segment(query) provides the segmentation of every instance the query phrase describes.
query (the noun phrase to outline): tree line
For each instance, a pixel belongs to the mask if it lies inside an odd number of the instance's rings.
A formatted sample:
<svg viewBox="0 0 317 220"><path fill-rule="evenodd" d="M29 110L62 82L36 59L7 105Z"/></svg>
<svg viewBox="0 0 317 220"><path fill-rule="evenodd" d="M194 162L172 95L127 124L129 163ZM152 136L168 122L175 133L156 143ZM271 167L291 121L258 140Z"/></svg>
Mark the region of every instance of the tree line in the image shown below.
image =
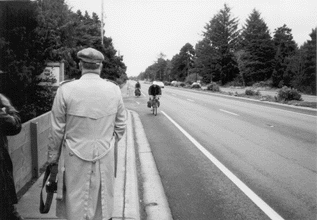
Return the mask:
<svg viewBox="0 0 317 220"><path fill-rule="evenodd" d="M285 25L274 30L273 37L271 35L266 23L258 10L254 9L246 20L245 25L240 29L238 28L239 22L238 18L232 16L231 9L226 3L223 7L206 25L202 34L203 38L194 46L187 42L181 49L179 53L173 56L171 60L165 59L165 55L161 53L155 62L138 75L138 79L169 81L176 80L190 83L201 79L202 82L208 84L214 81L220 85L250 86L256 83L260 85L280 88L284 86L291 87L308 94L316 94L316 27L312 28L312 32L308 35L312 38L299 47L294 40L291 29Z"/></svg>
<svg viewBox="0 0 317 220"><path fill-rule="evenodd" d="M78 65L77 51L87 47L92 47L102 52L105 58L103 68L100 76L121 83L127 79L126 68L122 56L118 56L110 38L104 37L101 40L101 21L95 12L90 16L87 11L83 14L79 9L75 14L63 0L37 0L35 1L0 1L0 92L8 96L20 112L24 122L28 120L50 110L54 96L53 88L48 86L44 87L38 85L39 81L38 77L44 70L48 62L64 62L65 68L65 79L72 78L79 78L81 74Z"/></svg>

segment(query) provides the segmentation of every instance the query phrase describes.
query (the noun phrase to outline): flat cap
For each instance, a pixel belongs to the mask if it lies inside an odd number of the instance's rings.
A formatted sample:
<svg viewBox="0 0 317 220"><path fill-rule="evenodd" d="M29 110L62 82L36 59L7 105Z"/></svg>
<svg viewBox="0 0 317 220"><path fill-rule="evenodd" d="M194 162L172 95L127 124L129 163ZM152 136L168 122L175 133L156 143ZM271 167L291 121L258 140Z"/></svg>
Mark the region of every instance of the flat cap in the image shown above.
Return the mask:
<svg viewBox="0 0 317 220"><path fill-rule="evenodd" d="M82 50L77 53L77 57L81 60L88 63L101 63L104 59L104 57L102 53L95 49L91 48L87 48Z"/></svg>

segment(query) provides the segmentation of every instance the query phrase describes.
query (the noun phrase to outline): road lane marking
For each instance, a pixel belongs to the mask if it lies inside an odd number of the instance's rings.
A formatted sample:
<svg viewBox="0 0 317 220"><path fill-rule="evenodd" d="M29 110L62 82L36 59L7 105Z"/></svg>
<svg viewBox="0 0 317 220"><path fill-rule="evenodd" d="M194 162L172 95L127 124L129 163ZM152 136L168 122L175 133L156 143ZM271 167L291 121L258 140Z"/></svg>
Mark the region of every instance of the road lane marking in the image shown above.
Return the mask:
<svg viewBox="0 0 317 220"><path fill-rule="evenodd" d="M137 102L135 102L139 105L141 103Z"/></svg>
<svg viewBox="0 0 317 220"><path fill-rule="evenodd" d="M274 220L285 220L276 212L267 204L256 194L237 177L218 160L197 141L187 132L170 117L163 111L161 111L185 136L206 156L206 157L222 171L237 187L243 192L269 217Z"/></svg>
<svg viewBox="0 0 317 220"><path fill-rule="evenodd" d="M238 114L230 112L231 111L222 110L224 109L219 109L220 111L230 114L237 116L240 116Z"/></svg>
<svg viewBox="0 0 317 220"><path fill-rule="evenodd" d="M186 99L189 101L194 102L194 100L190 99Z"/></svg>

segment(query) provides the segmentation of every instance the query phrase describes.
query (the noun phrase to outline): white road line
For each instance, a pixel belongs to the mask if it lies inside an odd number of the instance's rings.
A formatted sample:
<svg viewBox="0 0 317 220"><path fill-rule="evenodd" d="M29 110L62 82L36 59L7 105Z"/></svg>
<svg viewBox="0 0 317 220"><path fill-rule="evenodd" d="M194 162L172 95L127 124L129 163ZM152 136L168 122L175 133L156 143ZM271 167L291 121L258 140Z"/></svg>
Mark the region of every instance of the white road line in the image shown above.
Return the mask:
<svg viewBox="0 0 317 220"><path fill-rule="evenodd" d="M234 113L221 109L219 109L220 111L230 114L237 116L240 116L238 114Z"/></svg>
<svg viewBox="0 0 317 220"><path fill-rule="evenodd" d="M188 99L186 100L193 102L194 102L194 100Z"/></svg>
<svg viewBox="0 0 317 220"><path fill-rule="evenodd" d="M163 111L161 111L185 136L205 155L205 156L221 170L234 184L252 200L267 216L274 220L285 220L276 212L257 195L238 178L229 170L217 159L208 151L197 141L179 125Z"/></svg>
<svg viewBox="0 0 317 220"><path fill-rule="evenodd" d="M141 103L137 102L135 102L139 105Z"/></svg>

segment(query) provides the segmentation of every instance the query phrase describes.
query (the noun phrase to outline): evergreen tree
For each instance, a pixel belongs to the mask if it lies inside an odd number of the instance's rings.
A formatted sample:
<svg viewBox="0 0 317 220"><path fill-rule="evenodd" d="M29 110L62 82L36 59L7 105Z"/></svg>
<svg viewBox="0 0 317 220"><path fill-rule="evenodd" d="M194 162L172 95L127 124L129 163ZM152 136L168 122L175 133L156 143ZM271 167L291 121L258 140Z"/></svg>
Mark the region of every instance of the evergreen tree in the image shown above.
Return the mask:
<svg viewBox="0 0 317 220"><path fill-rule="evenodd" d="M299 63L295 66L296 62L294 62L293 71L295 68L295 75L292 82L292 85L296 88L303 92L310 94L315 94L316 96L316 29L317 28L313 29L310 35L311 39L304 43L304 45L300 47L299 52L298 52L296 61Z"/></svg>
<svg viewBox="0 0 317 220"><path fill-rule="evenodd" d="M165 77L165 72L167 65L167 63L165 59L163 59L167 56L166 55L162 53L160 53L155 65L157 70L156 71L156 75L155 79L157 80L164 81Z"/></svg>
<svg viewBox="0 0 317 220"><path fill-rule="evenodd" d="M250 77L251 75L250 69L249 68L247 64L248 64L249 57L250 57L249 53L242 49L238 51L235 54L238 65L239 71L239 77L238 75L236 81L238 81L238 83L241 81L243 87L247 86L246 85L246 82L248 82L252 81Z"/></svg>
<svg viewBox="0 0 317 220"><path fill-rule="evenodd" d="M285 25L283 25L283 26L275 30L275 32L273 40L275 47L276 51L275 58L275 62L274 69L272 75L272 82L273 86L277 87L281 87L285 85L290 87L291 79L292 79L294 74L288 69L288 66L291 60L292 60L291 57L294 56L297 48L297 46L295 42L291 33L291 29L290 29Z"/></svg>
<svg viewBox="0 0 317 220"><path fill-rule="evenodd" d="M246 65L248 72L243 73L247 79L246 84L249 85L255 82L267 80L271 78L273 70L275 51L274 45L269 32L267 25L261 17L259 12L255 8L246 21L246 25L243 27L242 36L242 47L248 55L248 59Z"/></svg>
<svg viewBox="0 0 317 220"><path fill-rule="evenodd" d="M216 54L216 52L208 39L204 38L204 39L198 42L195 47L195 53L196 57L195 62L195 67L194 71L198 73L202 77L202 81L205 83L209 83L212 81L218 81L219 77L218 78L214 75L216 71L215 68L215 64L217 60L214 58L214 54ZM215 74L219 76L220 76L220 74Z"/></svg>
<svg viewBox="0 0 317 220"><path fill-rule="evenodd" d="M0 68L5 87L2 92L15 102L18 109L21 113L23 122L50 110L53 98L53 94L50 88L44 88L38 85L38 75L42 73L45 67L47 62L59 62L63 61L65 64L65 78L76 78L80 77L80 71L77 65L78 61L77 52L86 47L91 47L95 48L103 53L105 57L104 65L100 76L111 79L116 81L123 82L127 79L126 72L126 66L124 65L122 56L116 56L116 51L113 46L111 38L104 38L102 45L100 34L100 27L101 23L97 15L93 13L91 18L86 11L84 17L80 11L76 13L70 11L64 0L37 0L36 2L26 1L1 2L0 13L1 17L0 22L2 28L0 30L0 53L1 59Z"/></svg>
<svg viewBox="0 0 317 220"><path fill-rule="evenodd" d="M192 69L193 65L193 57L195 56L195 52L193 47L190 43L186 43L181 49L179 53L172 58L171 63L172 61L172 66L171 73L172 79L175 79L179 81L184 81L189 74L190 74L190 70Z"/></svg>
<svg viewBox="0 0 317 220"><path fill-rule="evenodd" d="M66 39L72 36L68 31L69 26L68 26L70 18L70 12L67 5L64 2L64 0L54 0L56 1L48 0L38 0L38 14L37 18L38 24L37 29L38 43L37 41L38 46L42 51L41 55L46 58L47 61L61 61L63 58L63 54L65 50L65 47L70 46L63 43L68 40Z"/></svg>
<svg viewBox="0 0 317 220"><path fill-rule="evenodd" d="M0 2L1 25L1 36L2 42L0 46L0 68L3 72L1 91L3 93L11 99L13 103L21 113L22 121L25 121L35 116L36 116L36 107L35 103L37 99L37 91L38 85L37 75L41 73L45 66L45 58L40 56L42 50L38 47L38 37L36 33L36 29L38 24L37 17L36 2L18 2L14 1L10 2L6 1L7 2ZM50 100L48 96L46 100Z"/></svg>
<svg viewBox="0 0 317 220"><path fill-rule="evenodd" d="M151 81L156 80L160 81L164 81L165 78L168 78L167 74L166 76L165 76L167 65L167 61L164 59L166 55L165 55L162 53L160 53L156 61L145 70L145 72L139 73L141 74L137 77L143 79L148 79Z"/></svg>
<svg viewBox="0 0 317 220"><path fill-rule="evenodd" d="M215 60L214 69L215 73L213 74L216 79L219 72L219 79L223 85L224 84L234 79L238 72L237 64L235 60L234 53L238 46L239 35L238 24L238 18L232 18L231 12L231 8L225 4L223 9L220 10L211 20L205 27L206 30L203 34L206 40L210 42L211 46L213 49L213 56Z"/></svg>
<svg viewBox="0 0 317 220"><path fill-rule="evenodd" d="M180 65L178 64L182 63L180 61L180 56L179 54L175 54L172 58L171 61L171 65L170 78L172 81L175 80L179 81L180 79L177 77L181 74L179 74L179 69Z"/></svg>
<svg viewBox="0 0 317 220"><path fill-rule="evenodd" d="M169 82L173 81L171 80L171 76L172 64L171 60L168 60L167 58L166 63L166 67L164 71L164 76L165 76L164 80Z"/></svg>

